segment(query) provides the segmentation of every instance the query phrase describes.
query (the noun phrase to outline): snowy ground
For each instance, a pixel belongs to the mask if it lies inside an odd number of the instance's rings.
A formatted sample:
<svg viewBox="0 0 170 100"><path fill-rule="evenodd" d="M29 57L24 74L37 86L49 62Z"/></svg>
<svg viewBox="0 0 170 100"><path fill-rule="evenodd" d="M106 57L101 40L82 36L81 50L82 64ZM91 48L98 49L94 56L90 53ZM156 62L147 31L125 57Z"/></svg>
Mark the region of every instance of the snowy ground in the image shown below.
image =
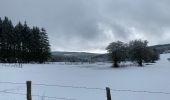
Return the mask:
<svg viewBox="0 0 170 100"><path fill-rule="evenodd" d="M48 64L40 65L42 64L24 64L22 68L18 68L10 67L7 65L0 64L0 100L26 100L26 96L20 94L26 94L26 89L25 84L13 84L1 83L4 82L24 83L28 80L30 80L35 84L45 84L60 85L78 87L101 88L99 89L93 89L75 88L67 87L49 86L45 86L33 85L32 87L33 91L32 95L37 95L54 97L58 97L62 99L62 97L70 99L81 100L106 100L105 91L105 87L109 87L113 89L124 90L148 91L158 92L166 92L170 93L170 62L166 59L170 57L170 53L161 55L161 60L156 63L152 65L148 65L144 67L134 67L136 66L129 67L125 67L117 69L115 68L110 68L112 64L100 64L102 63L94 64L88 64L66 65L62 63ZM169 100L170 94L148 93L142 92L116 91L112 91L112 100ZM57 100L53 98L45 98L33 96L33 100ZM20 93L18 94L10 94L12 93Z"/></svg>

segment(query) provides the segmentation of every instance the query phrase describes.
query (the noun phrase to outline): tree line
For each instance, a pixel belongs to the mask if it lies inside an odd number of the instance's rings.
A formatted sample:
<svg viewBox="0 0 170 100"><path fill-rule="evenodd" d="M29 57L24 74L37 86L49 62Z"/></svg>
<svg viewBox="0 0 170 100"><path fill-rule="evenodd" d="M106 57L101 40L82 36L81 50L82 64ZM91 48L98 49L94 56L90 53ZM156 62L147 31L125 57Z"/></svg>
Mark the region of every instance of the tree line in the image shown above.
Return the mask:
<svg viewBox="0 0 170 100"><path fill-rule="evenodd" d="M51 62L90 62L90 60L88 59L84 59L80 57L73 56L69 56L55 55L57 56L53 55L51 59Z"/></svg>
<svg viewBox="0 0 170 100"><path fill-rule="evenodd" d="M146 40L135 40L131 41L129 43L125 43L120 41L113 42L108 45L106 49L108 51L109 55L111 58L113 62L113 67L119 67L119 64L122 62L129 61L136 62L139 66L143 66L144 61L145 62L149 63L148 62L154 63L157 60L159 60L159 56L160 56L159 52L154 48L148 47L148 41Z"/></svg>
<svg viewBox="0 0 170 100"><path fill-rule="evenodd" d="M46 30L44 28L40 28L36 26L33 26L32 28L28 26L26 22L25 21L23 25L21 22L19 22L14 26L11 20L7 17L3 18L5 19L0 18L0 62L5 63L14 63L18 62L23 63L28 63L33 62L42 63L46 61L48 61L51 56L50 51L50 47L48 38Z"/></svg>

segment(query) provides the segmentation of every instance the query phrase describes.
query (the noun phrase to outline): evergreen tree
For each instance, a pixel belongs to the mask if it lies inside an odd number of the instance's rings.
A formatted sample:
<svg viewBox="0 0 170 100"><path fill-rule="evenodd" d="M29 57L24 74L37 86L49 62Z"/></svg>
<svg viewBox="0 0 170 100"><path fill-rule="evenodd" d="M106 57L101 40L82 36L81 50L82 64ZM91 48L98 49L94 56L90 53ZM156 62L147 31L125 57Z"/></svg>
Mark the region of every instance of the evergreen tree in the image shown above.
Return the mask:
<svg viewBox="0 0 170 100"><path fill-rule="evenodd" d="M21 63L23 59L22 58L22 45L23 47L22 39L23 37L21 36L25 33L23 33L23 28L24 28L22 24L21 23L20 21L15 27L14 31L15 29L14 33L15 31L15 55L16 61Z"/></svg>
<svg viewBox="0 0 170 100"><path fill-rule="evenodd" d="M40 62L41 57L40 59L41 53L41 46L40 37L41 39L40 34L40 29L37 27L33 27L32 32L31 30L32 36L33 37L31 41L32 42L31 45L31 54L33 58L31 59L36 62Z"/></svg>
<svg viewBox="0 0 170 100"><path fill-rule="evenodd" d="M30 45L31 37L30 39L31 35L31 30L28 26L26 22L24 22L23 28L23 32L21 37L22 45L22 60L27 63L31 61L30 57L29 53L30 55L30 47L31 43Z"/></svg>
<svg viewBox="0 0 170 100"><path fill-rule="evenodd" d="M0 16L0 62L2 62L2 57L1 59L2 55L2 20Z"/></svg>
<svg viewBox="0 0 170 100"><path fill-rule="evenodd" d="M25 21L24 25L20 22L14 27L11 21L6 16L3 21L0 17L0 62L8 62L6 63L13 62L18 62L22 63L23 62L27 63L32 62L37 62L42 63L49 60L50 56L50 47L47 34L44 28L43 27L40 31L39 27L36 27L30 28Z"/></svg>
<svg viewBox="0 0 170 100"><path fill-rule="evenodd" d="M2 40L2 46L1 44L2 48L2 61L5 62L10 62L12 58L12 51L11 53L12 47L12 41L11 41L13 38L13 30L14 28L12 22L6 17L5 17L2 23L2 38L1 36Z"/></svg>
<svg viewBox="0 0 170 100"><path fill-rule="evenodd" d="M50 51L51 53L50 48L48 37L45 29L43 28L42 27L40 34L40 45L41 43L40 48L41 54L39 63L40 61L41 63L45 61L46 61L50 60L48 59L52 57L51 56Z"/></svg>

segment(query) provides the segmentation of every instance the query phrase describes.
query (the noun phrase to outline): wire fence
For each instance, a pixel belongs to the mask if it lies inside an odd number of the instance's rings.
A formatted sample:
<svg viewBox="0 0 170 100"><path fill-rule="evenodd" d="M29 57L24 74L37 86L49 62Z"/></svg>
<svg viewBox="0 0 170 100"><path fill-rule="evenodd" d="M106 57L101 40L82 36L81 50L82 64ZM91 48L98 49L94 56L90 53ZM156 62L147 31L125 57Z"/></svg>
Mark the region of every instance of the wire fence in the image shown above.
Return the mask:
<svg viewBox="0 0 170 100"><path fill-rule="evenodd" d="M49 96L41 95L35 94L30 95L33 97L37 97L46 98L60 100L78 100L76 99L75 99L63 97ZM2 93L5 94L11 94L16 95L27 96L27 94L25 93L11 92L12 91L19 90L19 88L15 89L10 89L0 90L1 95ZM0 82L0 84L8 84L12 85L10 84L15 85L26 85L26 83L22 83L8 82Z"/></svg>
<svg viewBox="0 0 170 100"><path fill-rule="evenodd" d="M34 97L41 97L54 99L63 100L75 100L77 99L72 99L59 97L53 97L49 96L37 95L31 95ZM0 93L12 94L25 96L28 95L23 93L10 92L4 91L0 91Z"/></svg>
<svg viewBox="0 0 170 100"><path fill-rule="evenodd" d="M40 83L42 84L39 83L37 84L33 84L31 85L40 86L55 87L69 88L80 89L95 90L99 90L104 91L107 89L103 88L93 87L79 86L64 85L56 84L44 84ZM140 90L129 90L131 89L127 90L117 89L112 89L111 87L111 91L117 92L115 91L120 92L130 92L143 93L158 94L163 94L170 95L170 92L155 91ZM3 84L1 83L6 84L17 84L21 85L21 84L25 85L25 83L21 83L9 82L4 82L0 81L0 84Z"/></svg>
<svg viewBox="0 0 170 100"><path fill-rule="evenodd" d="M106 91L106 89L104 88L93 87L79 86L66 85L54 84L46 84L40 83L31 84L34 86L39 86L50 87L54 87L69 88L78 89L93 90ZM139 90L128 90L116 89L110 88L110 91L115 92L127 92L136 93L140 93L155 94L159 94L170 95L170 92L156 91ZM62 97L49 96L39 95L34 94L31 96L36 97L40 97L52 99L63 100L75 100L77 99L73 99ZM5 90L0 90L0 93L12 94L17 95L21 95L25 96L28 94L23 93L11 92L11 90L16 90L14 89L7 89ZM7 84L20 85L24 85L27 83L23 83L9 82L4 82L0 81L0 84Z"/></svg>

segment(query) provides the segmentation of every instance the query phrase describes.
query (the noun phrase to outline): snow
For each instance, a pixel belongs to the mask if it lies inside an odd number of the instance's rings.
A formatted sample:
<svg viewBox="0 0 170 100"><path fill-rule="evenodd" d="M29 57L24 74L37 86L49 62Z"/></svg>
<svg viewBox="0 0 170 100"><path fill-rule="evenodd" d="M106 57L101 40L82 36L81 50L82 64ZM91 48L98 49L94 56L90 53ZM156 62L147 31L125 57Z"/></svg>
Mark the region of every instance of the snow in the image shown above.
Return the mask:
<svg viewBox="0 0 170 100"><path fill-rule="evenodd" d="M46 86L32 85L32 94L37 95L64 98L79 100L106 100L106 95L105 90L99 90L109 86L111 89L126 90L145 91L162 92L166 92L170 93L170 63L166 58L170 58L170 54L161 54L161 60L154 64L149 65L145 65L145 67L139 67L133 66L118 68L111 68L111 63L80 64L82 63L76 64L55 63L49 64L23 64L23 68L18 68L12 64L10 65L0 64L0 95L0 100L26 100L26 95L3 93L3 91L7 92L20 93L26 94L26 84L13 84L1 83L1 82L5 82L24 83L28 80L31 80L33 84L45 84L81 87L97 88L101 88L99 89L92 89L76 88L66 87L50 86ZM118 91L111 91L113 100L169 100L170 94L146 93L140 92ZM33 96L33 100L57 100L53 98L45 98Z"/></svg>

